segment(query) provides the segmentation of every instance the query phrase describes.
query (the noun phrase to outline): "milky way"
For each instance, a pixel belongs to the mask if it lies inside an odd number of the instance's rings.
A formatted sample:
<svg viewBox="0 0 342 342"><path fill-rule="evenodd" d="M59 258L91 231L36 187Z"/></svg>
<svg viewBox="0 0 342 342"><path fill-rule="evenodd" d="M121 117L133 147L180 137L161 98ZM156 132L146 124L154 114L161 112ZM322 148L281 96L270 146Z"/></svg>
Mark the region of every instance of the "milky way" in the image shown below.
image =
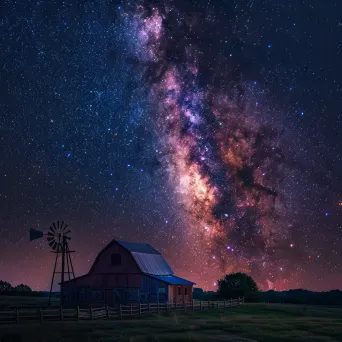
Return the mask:
<svg viewBox="0 0 342 342"><path fill-rule="evenodd" d="M158 141L159 162L167 172L169 181L180 210L184 212L184 227L188 232L193 258L200 257L201 261L221 272L244 271L252 274L262 283L272 284L277 281L285 261L281 256L283 249L290 248L285 196L283 186L285 171L291 172L281 146L281 135L278 128L260 117L260 111L249 107L249 83L230 79L232 73L222 71L221 77L227 77L219 87L211 83L215 76L209 74L205 83L201 82L201 46L187 42L176 42L173 33L178 26L187 27L187 30L195 30L196 26L172 7L164 6L146 8L139 4L131 13L123 13L123 20L128 23L129 37L128 43L132 54L145 68L146 82L150 88L149 95ZM176 47L178 57L170 56L168 49L174 51ZM170 19L175 14L176 21ZM170 28L166 29L167 22Z"/></svg>

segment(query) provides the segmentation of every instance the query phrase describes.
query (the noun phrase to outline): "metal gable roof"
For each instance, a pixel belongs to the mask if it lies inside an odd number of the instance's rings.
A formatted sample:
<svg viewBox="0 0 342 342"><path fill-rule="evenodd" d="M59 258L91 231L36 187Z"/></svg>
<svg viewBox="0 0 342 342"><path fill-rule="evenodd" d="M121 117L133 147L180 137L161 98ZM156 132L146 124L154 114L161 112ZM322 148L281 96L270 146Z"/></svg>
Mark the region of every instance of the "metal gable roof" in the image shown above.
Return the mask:
<svg viewBox="0 0 342 342"><path fill-rule="evenodd" d="M130 252L141 271L146 274L153 275L170 275L174 274L171 268L161 254L149 244L145 243L128 242L128 241L117 240L115 241Z"/></svg>
<svg viewBox="0 0 342 342"><path fill-rule="evenodd" d="M155 275L151 275L151 277L159 280L172 285L191 285L195 284L195 283L182 278L178 277L174 275L163 276Z"/></svg>
<svg viewBox="0 0 342 342"><path fill-rule="evenodd" d="M143 253L154 254L159 254L160 256L160 253L150 245L146 243L140 243L127 241L119 240L115 240L116 242L131 252Z"/></svg>
<svg viewBox="0 0 342 342"><path fill-rule="evenodd" d="M165 260L162 255L158 254L152 254L132 252L131 253L134 259L143 273L151 275L172 275L173 271Z"/></svg>

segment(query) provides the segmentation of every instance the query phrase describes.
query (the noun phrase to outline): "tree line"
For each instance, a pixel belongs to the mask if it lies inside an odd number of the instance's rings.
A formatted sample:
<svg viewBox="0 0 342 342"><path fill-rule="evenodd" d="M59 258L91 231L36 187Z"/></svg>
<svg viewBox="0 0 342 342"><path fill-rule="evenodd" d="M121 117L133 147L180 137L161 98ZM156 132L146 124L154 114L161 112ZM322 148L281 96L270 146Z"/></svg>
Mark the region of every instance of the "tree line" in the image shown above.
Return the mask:
<svg viewBox="0 0 342 342"><path fill-rule="evenodd" d="M24 284L20 284L16 286L12 286L9 282L0 280L0 295L15 296L44 296L43 292L32 291L32 290L29 286Z"/></svg>
<svg viewBox="0 0 342 342"><path fill-rule="evenodd" d="M260 291L255 281L248 275L240 272L226 275L218 281L218 290L206 292L199 288L194 288L193 297L199 300L211 300L235 298L244 296L246 302L259 302L282 303L296 304L319 305L342 305L342 291L338 290L333 290L326 292L317 292L300 289L289 290L280 292L271 290L266 292Z"/></svg>

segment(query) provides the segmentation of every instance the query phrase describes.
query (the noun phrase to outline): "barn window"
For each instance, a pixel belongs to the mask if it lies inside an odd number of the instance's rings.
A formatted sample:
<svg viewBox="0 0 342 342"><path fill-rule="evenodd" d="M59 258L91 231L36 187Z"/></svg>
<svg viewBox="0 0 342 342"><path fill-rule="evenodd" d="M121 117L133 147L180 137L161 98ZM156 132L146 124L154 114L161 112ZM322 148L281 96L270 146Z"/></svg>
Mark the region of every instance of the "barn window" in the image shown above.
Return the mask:
<svg viewBox="0 0 342 342"><path fill-rule="evenodd" d="M186 288L184 288L184 295L188 295L188 289Z"/></svg>
<svg viewBox="0 0 342 342"><path fill-rule="evenodd" d="M111 253L111 265L113 266L117 266L121 265L121 255L117 253L113 253L112 255Z"/></svg>
<svg viewBox="0 0 342 342"><path fill-rule="evenodd" d="M178 287L178 296L180 296L182 294L181 287Z"/></svg>

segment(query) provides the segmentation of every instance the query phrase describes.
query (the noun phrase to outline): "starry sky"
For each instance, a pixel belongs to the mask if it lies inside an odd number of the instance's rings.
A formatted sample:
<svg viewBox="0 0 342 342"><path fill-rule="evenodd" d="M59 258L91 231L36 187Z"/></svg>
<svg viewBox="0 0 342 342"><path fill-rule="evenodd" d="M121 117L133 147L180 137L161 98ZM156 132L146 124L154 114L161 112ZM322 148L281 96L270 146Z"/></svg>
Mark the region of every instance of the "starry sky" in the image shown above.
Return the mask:
<svg viewBox="0 0 342 342"><path fill-rule="evenodd" d="M13 284L24 283L37 290L48 290L54 258L45 239L29 242L28 231L33 227L46 231L54 220L66 220L72 231L71 247L76 250L73 257L76 276L87 272L98 252L113 238L149 242L164 255L176 273L195 282L204 289L215 289L217 280L225 273L242 271L252 275L262 289L306 288L319 291L342 288L342 177L341 140L342 56L342 2L334 0L321 1L311 0L227 0L91 1L61 1L3 0L0 6L0 152L0 278Z"/></svg>

